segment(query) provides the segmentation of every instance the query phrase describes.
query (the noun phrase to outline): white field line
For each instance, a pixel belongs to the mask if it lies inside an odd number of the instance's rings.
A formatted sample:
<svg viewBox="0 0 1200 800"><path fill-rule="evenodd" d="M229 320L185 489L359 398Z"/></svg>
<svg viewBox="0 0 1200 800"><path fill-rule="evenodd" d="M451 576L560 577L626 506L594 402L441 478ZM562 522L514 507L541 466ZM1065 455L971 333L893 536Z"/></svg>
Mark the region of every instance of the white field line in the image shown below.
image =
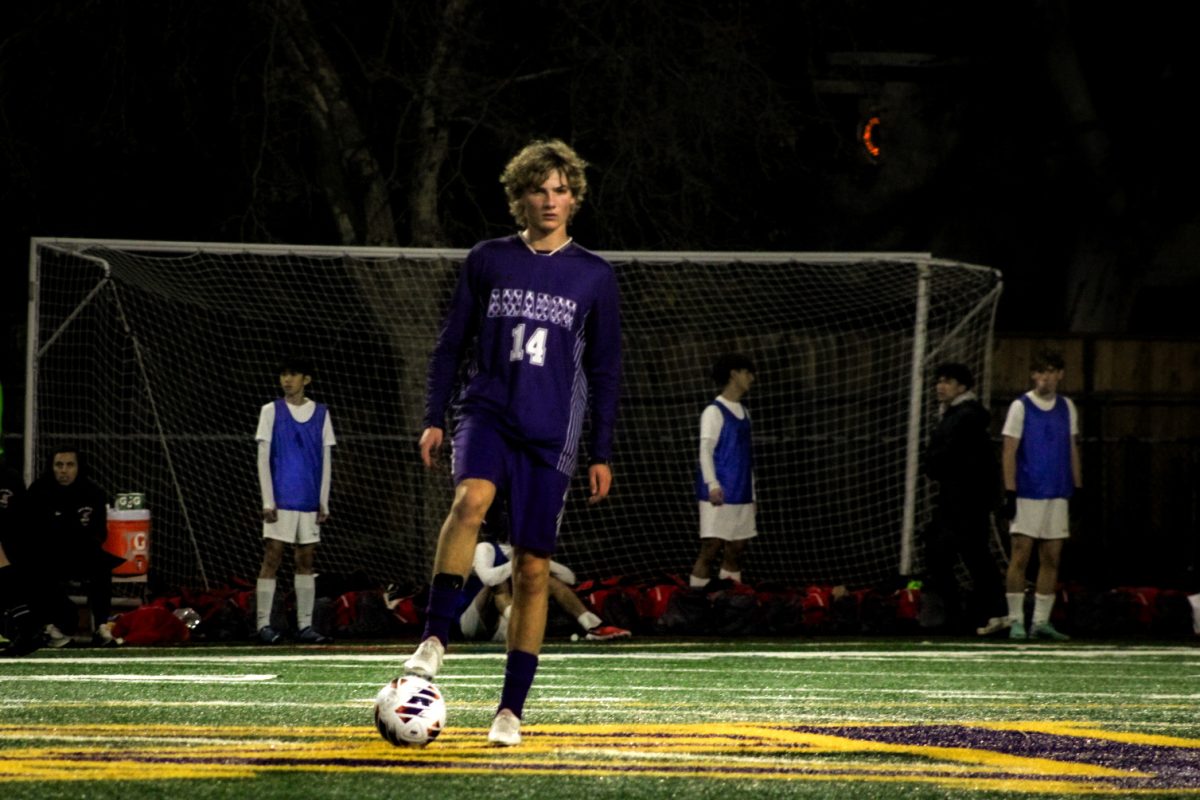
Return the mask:
<svg viewBox="0 0 1200 800"><path fill-rule="evenodd" d="M543 652L539 657L542 662L601 660L634 661L705 661L754 658L783 661L830 660L868 661L924 660L935 661L1012 659L1026 661L1063 659L1069 661L1125 660L1138 657L1155 656L1183 657L1200 667L1200 652L1193 646L1165 647L1096 647L1082 646L1052 647L1019 644L985 649L968 646L960 650L842 650L834 649L807 651L752 650L707 652L649 652L634 650L624 646L611 646L602 651L578 649L567 652ZM119 654L96 656L29 657L6 659L0 663L0 669L6 664L41 664L169 663L182 664L210 664L214 663L267 664L328 662L359 663L386 663L398 666L403 654L379 654L332 652L316 652L300 654L242 653L223 651L211 651L182 656L155 655L147 651L140 653L125 651ZM505 655L500 652L486 653L452 652L449 657L455 661L504 661Z"/></svg>
<svg viewBox="0 0 1200 800"><path fill-rule="evenodd" d="M222 675L153 674L48 674L19 676L15 675L0 675L0 682L55 682L74 681L82 683L110 682L115 683L176 683L209 684L250 683L273 681L278 677L272 674Z"/></svg>
<svg viewBox="0 0 1200 800"><path fill-rule="evenodd" d="M1172 693L1133 691L1126 692L1011 690L970 690L897 688L877 687L868 688L808 687L793 687L787 694L764 692L759 688L713 687L707 691L727 698L744 697L759 702L811 702L816 698L827 700L840 696L872 695L878 697L907 696L944 700L1010 700L1057 699L1113 700L1135 696L1140 702L1200 702L1200 693ZM186 683L197 686L270 682L272 687L335 687L349 689L375 687L375 682L279 681L272 675L99 675L74 674L62 675L0 676L0 681L15 682L61 682L66 681L122 683ZM707 690L699 687L625 684L621 687L629 691L660 695L673 693L702 694ZM594 698L585 695L578 698L580 702L644 702L644 697L634 695L615 697ZM498 684L498 680L481 682L456 682L448 685L455 689L475 688L494 689ZM552 687L545 688L578 688L564 686Z"/></svg>
<svg viewBox="0 0 1200 800"><path fill-rule="evenodd" d="M0 707L24 707L28 706L49 707L77 707L82 706L127 708L142 707L197 708L216 707L259 708L360 708L370 701L364 700L329 702L246 701L215 700L211 701L174 701L137 699L70 701L38 699L18 699L0 699Z"/></svg>
<svg viewBox="0 0 1200 800"><path fill-rule="evenodd" d="M375 680L280 680L275 674L249 675L193 674L187 675L155 674L117 674L64 672L27 675L0 675L0 682L16 683L29 682L182 682L198 684L269 682L273 686L354 687L382 686L382 682ZM897 678L894 672L831 670L759 670L757 674L775 676L819 677L826 680L837 677L870 678ZM502 675L463 674L457 675L442 673L437 682L445 687L462 688L493 688L500 683ZM541 687L554 686L573 688L579 684L579 673L587 674L591 670L556 667L552 670L539 671L536 684ZM992 679L1018 682L1022 677L1021 673L1006 672L984 673L973 672L962 678L971 682ZM1200 675L1182 673L1155 677L1155 683L1162 684L1182 683L1189 688ZM1122 672L1111 675L1089 674L1085 679L1090 682L1108 681L1127 684L1130 677ZM729 674L727 669L676 668L671 670L671 677L683 674ZM907 680L946 679L945 673L907 672L902 676ZM641 668L621 667L621 674L644 673L661 674L662 668ZM671 685L648 685L636 687L645 691L685 690ZM714 686L712 690L723 693L739 691L736 687ZM1043 679L1038 674L1024 677ZM956 690L939 690L942 695ZM1144 689L1138 689L1142 696L1156 696L1144 694ZM1028 689L1013 694L1026 695ZM1100 695L1095 690L1088 695Z"/></svg>
<svg viewBox="0 0 1200 800"><path fill-rule="evenodd" d="M833 695L906 695L939 699L976 699L1017 700L1032 698L1074 698L1095 699L1134 698L1138 700L1169 701L1200 701L1200 693L1149 693L1136 689L1125 692L1011 690L976 690L872 688L792 687L787 694L765 692L760 688L751 686L743 688L721 687L702 688L691 686L640 685L624 683L618 688L651 694L678 693L696 694L710 693L726 697L745 697L763 701L810 701L816 696L831 700ZM444 684L450 691L467 688L494 689L500 686L500 675L492 682L459 682ZM369 683L321 683L279 681L271 686L343 686L349 688L375 686ZM548 690L581 689L576 685L547 686L540 679L534 684ZM644 701L645 697L626 696L600 699L627 702ZM586 702L595 702L590 696L584 696ZM547 698L538 694L539 701Z"/></svg>

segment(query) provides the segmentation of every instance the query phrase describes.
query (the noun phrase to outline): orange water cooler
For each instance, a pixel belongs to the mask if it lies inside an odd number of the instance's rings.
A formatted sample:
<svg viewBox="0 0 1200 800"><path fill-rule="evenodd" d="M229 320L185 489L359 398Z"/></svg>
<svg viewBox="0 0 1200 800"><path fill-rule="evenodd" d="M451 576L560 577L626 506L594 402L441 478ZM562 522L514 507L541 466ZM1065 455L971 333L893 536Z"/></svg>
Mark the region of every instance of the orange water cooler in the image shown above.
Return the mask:
<svg viewBox="0 0 1200 800"><path fill-rule="evenodd" d="M151 519L149 508L123 509L119 508L108 510L107 533L104 549L116 556L126 558L125 562L113 569L113 575L120 578L136 580L145 580L149 567L149 542Z"/></svg>

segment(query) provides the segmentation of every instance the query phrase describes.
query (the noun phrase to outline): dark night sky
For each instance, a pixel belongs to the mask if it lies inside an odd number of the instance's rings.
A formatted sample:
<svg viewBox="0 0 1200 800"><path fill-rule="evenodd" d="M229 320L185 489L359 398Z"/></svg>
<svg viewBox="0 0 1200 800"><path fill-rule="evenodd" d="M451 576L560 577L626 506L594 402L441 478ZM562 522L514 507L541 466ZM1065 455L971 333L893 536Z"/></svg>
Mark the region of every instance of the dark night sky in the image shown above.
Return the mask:
<svg viewBox="0 0 1200 800"><path fill-rule="evenodd" d="M924 250L1002 269L1007 282L998 325L1008 331L1063 331L1081 327L1070 306L1082 280L1098 280L1112 296L1102 331L1195 335L1200 327L1190 306L1200 282L1195 256L1200 217L1192 150L1195 69L1189 30L1172 4L1152 3L1118 9L1064 0L985 7L916 2L654 4L530 3L524 16L473 3L450 53L460 60L452 101L442 102L451 149L438 195L447 245L464 246L509 224L494 180L501 160L524 137L548 133L570 139L594 163L598 190L576 233L600 249ZM321 188L325 176L299 93L288 83L274 37L295 0L243 3L6 4L0 16L0 153L3 160L0 323L6 343L0 377L9 388L22 382L25 287L29 236L338 243ZM418 138L416 97L433 57L440 3L363 4L306 1L314 34L336 65L389 181L399 243L408 243L407 178ZM872 112L882 115L883 156L872 164L856 143L857 125Z"/></svg>

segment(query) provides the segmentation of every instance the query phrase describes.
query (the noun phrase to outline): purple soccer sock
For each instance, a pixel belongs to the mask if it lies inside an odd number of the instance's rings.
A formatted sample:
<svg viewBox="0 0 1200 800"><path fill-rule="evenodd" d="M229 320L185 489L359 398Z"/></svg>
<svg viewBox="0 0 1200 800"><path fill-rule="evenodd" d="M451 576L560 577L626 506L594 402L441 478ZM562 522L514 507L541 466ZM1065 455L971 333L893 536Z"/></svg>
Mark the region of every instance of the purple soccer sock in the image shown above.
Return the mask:
<svg viewBox="0 0 1200 800"><path fill-rule="evenodd" d="M435 586L430 588L425 627L422 641L432 636L436 636L445 648L448 644L449 633L461 602L462 589L458 587L452 588Z"/></svg>
<svg viewBox="0 0 1200 800"><path fill-rule="evenodd" d="M538 656L524 651L512 650L507 655L505 675L500 702L498 710L507 708L519 718L523 716L523 707L536 673L538 662Z"/></svg>

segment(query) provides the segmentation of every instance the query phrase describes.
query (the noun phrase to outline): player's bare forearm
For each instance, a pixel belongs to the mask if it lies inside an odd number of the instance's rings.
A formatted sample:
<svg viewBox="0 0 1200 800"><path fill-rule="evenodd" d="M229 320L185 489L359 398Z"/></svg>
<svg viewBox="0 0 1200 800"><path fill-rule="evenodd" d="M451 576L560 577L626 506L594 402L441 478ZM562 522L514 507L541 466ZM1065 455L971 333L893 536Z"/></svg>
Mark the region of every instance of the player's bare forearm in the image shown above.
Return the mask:
<svg viewBox="0 0 1200 800"><path fill-rule="evenodd" d="M431 468L436 464L438 452L443 443L444 433L442 429L437 427L429 427L424 430L419 441L419 448L422 462L426 468Z"/></svg>
<svg viewBox="0 0 1200 800"><path fill-rule="evenodd" d="M588 502L594 504L606 498L611 488L612 476L610 467L603 463L597 463L589 466L589 482L590 494Z"/></svg>
<svg viewBox="0 0 1200 800"><path fill-rule="evenodd" d="M1016 491L1016 455L1020 440L1010 436L1005 436L1003 440L1002 463L1002 469L1005 491Z"/></svg>

